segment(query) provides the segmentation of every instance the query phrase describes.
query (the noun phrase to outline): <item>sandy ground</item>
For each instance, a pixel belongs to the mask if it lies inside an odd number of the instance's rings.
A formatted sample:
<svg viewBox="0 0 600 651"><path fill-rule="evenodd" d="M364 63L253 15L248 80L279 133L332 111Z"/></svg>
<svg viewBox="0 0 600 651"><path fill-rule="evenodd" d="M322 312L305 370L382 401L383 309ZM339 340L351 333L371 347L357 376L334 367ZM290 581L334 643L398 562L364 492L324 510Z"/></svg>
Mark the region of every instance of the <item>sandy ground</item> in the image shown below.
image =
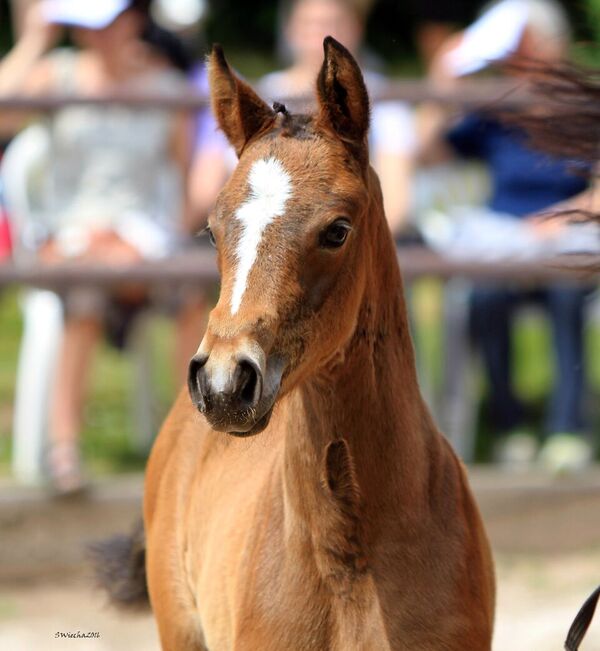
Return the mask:
<svg viewBox="0 0 600 651"><path fill-rule="evenodd" d="M82 580L61 586L48 584L25 586L0 587L0 648L4 651L158 651L159 647L151 615L125 615L107 608L101 595L93 593ZM585 553L552 557L510 556L497 557L498 589L498 610L494 651L560 651L570 623L583 601L600 580L600 550ZM597 620L592 626L581 651L600 650L600 612ZM56 633L98 632L98 639L60 639Z"/></svg>

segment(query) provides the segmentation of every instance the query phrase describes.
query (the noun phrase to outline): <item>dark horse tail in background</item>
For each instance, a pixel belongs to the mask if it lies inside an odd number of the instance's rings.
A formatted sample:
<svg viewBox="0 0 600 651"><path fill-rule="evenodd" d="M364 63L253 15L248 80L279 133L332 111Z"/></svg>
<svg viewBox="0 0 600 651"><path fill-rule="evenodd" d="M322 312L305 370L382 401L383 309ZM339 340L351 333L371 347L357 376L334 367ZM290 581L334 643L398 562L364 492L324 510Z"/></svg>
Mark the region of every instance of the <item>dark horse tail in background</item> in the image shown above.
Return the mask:
<svg viewBox="0 0 600 651"><path fill-rule="evenodd" d="M544 67L530 64L526 67L533 77L533 91L538 101L512 115L513 119L529 133L535 147L556 155L578 161L582 161L594 166L600 163L600 73L566 64L550 67Z"/></svg>
<svg viewBox="0 0 600 651"><path fill-rule="evenodd" d="M573 162L574 169L583 175L597 182L600 171L600 73L566 64L549 68L532 64L517 66L517 70L526 70L528 78L532 79L531 89L535 101L509 113L504 112L498 116L528 132L534 147ZM544 213L549 217L570 218L574 221L600 220L600 193L593 183L589 190L558 205L552 206Z"/></svg>

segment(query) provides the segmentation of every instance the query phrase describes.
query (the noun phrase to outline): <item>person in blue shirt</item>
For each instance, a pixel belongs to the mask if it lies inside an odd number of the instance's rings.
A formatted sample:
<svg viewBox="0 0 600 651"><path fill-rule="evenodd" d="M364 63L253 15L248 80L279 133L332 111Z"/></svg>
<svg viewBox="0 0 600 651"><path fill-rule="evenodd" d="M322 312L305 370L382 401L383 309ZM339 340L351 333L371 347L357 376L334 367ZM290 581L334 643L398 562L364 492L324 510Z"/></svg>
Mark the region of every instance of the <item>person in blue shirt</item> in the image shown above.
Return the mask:
<svg viewBox="0 0 600 651"><path fill-rule="evenodd" d="M511 320L516 308L526 301L534 300L544 306L551 320L556 362L556 381L548 407L546 421L547 437L539 458L554 470L574 470L591 461L592 451L583 434L585 429L582 400L584 387L583 314L588 289L565 283L535 288L529 292L504 285L488 284L474 287L471 298L471 312L473 333L481 348L491 387L490 395L492 416L497 429L504 433L499 456L507 461L533 460L536 445L523 430L524 410L511 385ZM467 116L445 133L444 145L460 157L480 159L488 168L492 186L487 208L509 219L526 219L542 236L544 229L561 227L536 220L534 216L585 191L589 181L581 164L552 156L535 149L526 133L519 128L482 113L475 113ZM471 74L495 62L500 70L515 72L514 63L535 61L551 65L564 59L568 51L570 31L564 10L556 0L501 0L489 6L475 23L452 39L440 52L432 72L433 79L448 85L459 77ZM526 72L522 67L523 83L528 81Z"/></svg>
<svg viewBox="0 0 600 651"><path fill-rule="evenodd" d="M471 300L473 332L481 346L491 386L491 405L494 422L503 431L513 431L523 423L523 409L512 390L510 378L510 321L515 309L525 301L536 300L546 308L552 324L557 365L557 378L548 410L546 428L550 435L581 432L584 428L582 401L584 376L583 353L583 309L588 289L566 284L542 287L528 292L503 286L492 285L478 286L473 289ZM487 206L492 210L518 218L526 218L586 190L587 180L569 161L553 158L532 148L525 133L514 127L509 127L482 115L469 115L446 134L446 141L458 155L481 159L488 165L493 189Z"/></svg>
<svg viewBox="0 0 600 651"><path fill-rule="evenodd" d="M492 184L488 207L492 210L519 218L526 218L540 212L585 190L589 181L585 170L575 161L557 158L533 148L529 136L518 127L504 124L490 116L480 113L468 115L446 133L445 138L453 151L462 157L475 158L485 162L489 170Z"/></svg>

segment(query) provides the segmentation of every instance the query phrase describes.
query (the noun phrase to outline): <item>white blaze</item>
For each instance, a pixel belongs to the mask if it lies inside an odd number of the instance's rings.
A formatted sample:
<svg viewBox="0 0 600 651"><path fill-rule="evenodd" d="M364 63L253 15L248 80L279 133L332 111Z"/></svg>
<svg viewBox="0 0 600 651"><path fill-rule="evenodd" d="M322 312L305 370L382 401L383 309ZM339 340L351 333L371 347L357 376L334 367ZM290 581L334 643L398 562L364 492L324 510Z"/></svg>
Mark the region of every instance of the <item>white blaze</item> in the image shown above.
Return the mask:
<svg viewBox="0 0 600 651"><path fill-rule="evenodd" d="M257 160L252 166L248 178L250 193L245 202L236 210L235 217L242 223L242 231L238 240L236 253L238 262L231 300L231 313L235 314L239 309L247 286L248 277L257 257L257 252L265 229L274 219L283 215L286 202L291 194L292 188L290 176L285 170L280 162L274 158Z"/></svg>

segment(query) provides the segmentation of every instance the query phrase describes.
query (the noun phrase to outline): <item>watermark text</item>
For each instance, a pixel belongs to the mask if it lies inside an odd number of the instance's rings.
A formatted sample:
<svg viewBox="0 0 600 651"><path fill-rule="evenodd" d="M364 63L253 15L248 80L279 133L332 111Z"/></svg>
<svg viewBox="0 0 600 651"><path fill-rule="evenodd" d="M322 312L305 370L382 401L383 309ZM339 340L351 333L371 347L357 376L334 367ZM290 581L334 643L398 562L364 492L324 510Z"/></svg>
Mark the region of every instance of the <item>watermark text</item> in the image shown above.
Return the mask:
<svg viewBox="0 0 600 651"><path fill-rule="evenodd" d="M85 632L79 631L57 631L54 636L56 638L84 639L100 639L100 632L89 631Z"/></svg>

